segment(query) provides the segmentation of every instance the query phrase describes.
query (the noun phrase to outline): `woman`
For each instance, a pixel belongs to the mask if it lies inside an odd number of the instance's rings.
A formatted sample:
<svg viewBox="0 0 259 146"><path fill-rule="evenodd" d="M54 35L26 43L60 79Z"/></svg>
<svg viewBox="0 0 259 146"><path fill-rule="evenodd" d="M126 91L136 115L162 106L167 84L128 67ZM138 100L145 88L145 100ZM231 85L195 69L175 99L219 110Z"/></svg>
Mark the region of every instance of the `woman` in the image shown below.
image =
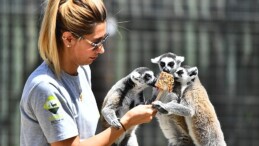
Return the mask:
<svg viewBox="0 0 259 146"><path fill-rule="evenodd" d="M103 45L108 36L106 33L106 10L102 0L49 0L47 4L41 27L38 45L40 54L44 61L30 76L25 84L20 104L21 116L21 146L45 146L49 145L54 146L99 146L110 145L123 133L125 129L115 129L111 127L96 135L95 133L99 117L99 113L94 96L91 89L91 77L89 65L101 54L105 51ZM151 121L156 112L150 105L142 105L134 108L124 115L120 120L126 129L138 124L146 123Z"/></svg>

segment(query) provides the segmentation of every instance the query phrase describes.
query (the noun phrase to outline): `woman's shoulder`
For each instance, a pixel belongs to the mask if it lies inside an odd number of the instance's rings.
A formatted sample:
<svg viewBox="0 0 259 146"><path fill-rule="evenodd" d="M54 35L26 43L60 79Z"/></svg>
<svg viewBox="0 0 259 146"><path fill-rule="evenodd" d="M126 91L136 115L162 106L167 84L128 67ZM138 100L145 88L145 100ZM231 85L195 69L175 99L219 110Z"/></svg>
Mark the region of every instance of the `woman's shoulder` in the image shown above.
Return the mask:
<svg viewBox="0 0 259 146"><path fill-rule="evenodd" d="M21 105L24 104L26 105L31 102L27 102L30 101L36 102L37 101L41 102L45 102L45 98L49 97L46 95L52 95L52 93L59 93L59 87L60 89L59 82L56 78L53 72L44 64L44 63L39 66L31 73L26 82L23 89L21 101Z"/></svg>
<svg viewBox="0 0 259 146"><path fill-rule="evenodd" d="M33 86L37 86L38 84L43 83L43 84L46 83L58 84L58 80L53 71L48 66L44 61L43 63L36 68L30 75L27 80L25 86L29 86L29 88L32 88Z"/></svg>

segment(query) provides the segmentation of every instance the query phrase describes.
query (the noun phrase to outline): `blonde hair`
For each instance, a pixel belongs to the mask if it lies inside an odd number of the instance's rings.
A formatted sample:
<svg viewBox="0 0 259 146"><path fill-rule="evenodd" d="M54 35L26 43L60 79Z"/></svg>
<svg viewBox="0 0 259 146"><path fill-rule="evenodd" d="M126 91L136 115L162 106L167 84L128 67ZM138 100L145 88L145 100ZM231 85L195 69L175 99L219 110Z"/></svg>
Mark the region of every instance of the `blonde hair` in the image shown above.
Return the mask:
<svg viewBox="0 0 259 146"><path fill-rule="evenodd" d="M62 33L65 31L70 31L75 33L81 36L93 33L96 24L104 22L106 19L106 10L102 0L48 0L48 4L47 4L41 26L39 37L38 44L40 55L44 61L46 61L49 66L54 70L55 74L59 77L61 71L59 59L59 51L63 48L62 37Z"/></svg>

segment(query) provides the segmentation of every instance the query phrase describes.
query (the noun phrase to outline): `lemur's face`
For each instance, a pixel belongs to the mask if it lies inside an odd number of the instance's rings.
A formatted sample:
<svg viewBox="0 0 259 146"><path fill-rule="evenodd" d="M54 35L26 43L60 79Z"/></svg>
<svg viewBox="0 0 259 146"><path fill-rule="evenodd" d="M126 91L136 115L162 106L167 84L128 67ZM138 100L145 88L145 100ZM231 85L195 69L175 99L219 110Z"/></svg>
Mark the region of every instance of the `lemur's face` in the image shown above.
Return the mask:
<svg viewBox="0 0 259 146"><path fill-rule="evenodd" d="M154 63L158 64L160 71L162 71L173 74L176 70L176 69L182 65L180 64L184 61L184 57L175 55L175 54L168 52L170 53L166 53L152 59L151 60L152 63Z"/></svg>
<svg viewBox="0 0 259 146"><path fill-rule="evenodd" d="M181 83L186 83L184 84L188 83L193 82L196 77L197 77L198 73L198 71L197 67L179 67L175 72L173 75L174 75L174 80Z"/></svg>
<svg viewBox="0 0 259 146"><path fill-rule="evenodd" d="M145 67L141 67L136 69L131 73L131 78L134 83L138 86L145 87L151 86L155 87L156 78L153 71Z"/></svg>

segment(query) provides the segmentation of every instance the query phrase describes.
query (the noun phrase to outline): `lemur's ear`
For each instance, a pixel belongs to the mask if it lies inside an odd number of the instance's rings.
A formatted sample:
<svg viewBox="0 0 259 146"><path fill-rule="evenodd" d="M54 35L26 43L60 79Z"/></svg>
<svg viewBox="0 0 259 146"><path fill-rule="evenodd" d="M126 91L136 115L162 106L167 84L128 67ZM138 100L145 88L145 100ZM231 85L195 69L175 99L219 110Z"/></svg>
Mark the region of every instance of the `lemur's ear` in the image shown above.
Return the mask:
<svg viewBox="0 0 259 146"><path fill-rule="evenodd" d="M180 63L184 62L185 58L186 57L180 56L176 56L176 59L178 63Z"/></svg>
<svg viewBox="0 0 259 146"><path fill-rule="evenodd" d="M184 62L184 57L182 56L176 56L176 58L175 59L178 64L182 64L180 63Z"/></svg>
<svg viewBox="0 0 259 146"><path fill-rule="evenodd" d="M132 79L135 79L140 77L140 74L136 72L132 72L130 76L131 76Z"/></svg>
<svg viewBox="0 0 259 146"><path fill-rule="evenodd" d="M151 62L157 64L159 61L162 55L159 56L151 59Z"/></svg>
<svg viewBox="0 0 259 146"><path fill-rule="evenodd" d="M192 78L196 78L194 77L198 76L198 68L196 67L192 67L188 69L188 73L190 77L191 76Z"/></svg>

